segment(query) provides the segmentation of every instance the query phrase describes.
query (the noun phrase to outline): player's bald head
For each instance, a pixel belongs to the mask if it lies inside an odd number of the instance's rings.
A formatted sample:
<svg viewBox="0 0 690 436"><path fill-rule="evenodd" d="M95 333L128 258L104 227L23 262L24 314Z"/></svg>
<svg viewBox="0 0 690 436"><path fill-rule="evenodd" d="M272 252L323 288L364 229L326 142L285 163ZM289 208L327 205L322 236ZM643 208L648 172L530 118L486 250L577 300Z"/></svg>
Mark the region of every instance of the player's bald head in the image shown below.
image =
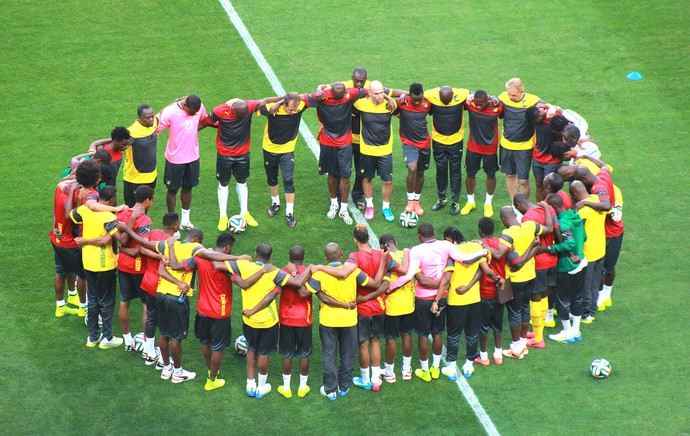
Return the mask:
<svg viewBox="0 0 690 436"><path fill-rule="evenodd" d="M300 262L304 260L305 252L304 248L300 246L297 245L293 246L289 249L289 258L291 262L299 261Z"/></svg>
<svg viewBox="0 0 690 436"><path fill-rule="evenodd" d="M371 93L380 92L384 90L383 84L379 81L377 80L375 80L371 82L369 88Z"/></svg>
<svg viewBox="0 0 690 436"><path fill-rule="evenodd" d="M571 196L575 201L579 201L587 198L589 195L585 186L581 181L576 180L572 182L571 181L569 191Z"/></svg>
<svg viewBox="0 0 690 436"><path fill-rule="evenodd" d="M558 175L559 175L565 180L571 180L574 178L576 170L579 168L579 165L575 164L571 165L564 165L560 166L557 170Z"/></svg>
<svg viewBox="0 0 690 436"><path fill-rule="evenodd" d="M583 166L579 166L575 171L574 176L575 179L580 181L586 184L593 182L596 177L587 167Z"/></svg>
<svg viewBox="0 0 690 436"><path fill-rule="evenodd" d="M454 93L452 87L445 85L447 86L442 86L439 91L439 97L442 103L447 104L448 104L452 101Z"/></svg>
<svg viewBox="0 0 690 436"><path fill-rule="evenodd" d="M336 82L331 85L331 90L333 98L337 100L341 99L344 97L346 90L344 83L340 82Z"/></svg>
<svg viewBox="0 0 690 436"><path fill-rule="evenodd" d="M508 227L517 221L517 218L514 210L512 206L505 206L501 208L500 215L502 221L504 225Z"/></svg>
<svg viewBox="0 0 690 436"><path fill-rule="evenodd" d="M270 261L272 254L272 247L266 243L262 243L257 246L255 253L256 260L266 262Z"/></svg>
<svg viewBox="0 0 690 436"><path fill-rule="evenodd" d="M246 102L242 100L238 101L233 105L232 110L236 118L240 119L245 117L248 115L249 111L248 106Z"/></svg>
<svg viewBox="0 0 690 436"><path fill-rule="evenodd" d="M554 193L562 189L564 182L563 178L557 173L552 172L546 175L543 182L545 190L550 193Z"/></svg>
<svg viewBox="0 0 690 436"><path fill-rule="evenodd" d="M326 245L324 249L324 256L328 262L339 262L342 258L342 251L337 243L331 242Z"/></svg>

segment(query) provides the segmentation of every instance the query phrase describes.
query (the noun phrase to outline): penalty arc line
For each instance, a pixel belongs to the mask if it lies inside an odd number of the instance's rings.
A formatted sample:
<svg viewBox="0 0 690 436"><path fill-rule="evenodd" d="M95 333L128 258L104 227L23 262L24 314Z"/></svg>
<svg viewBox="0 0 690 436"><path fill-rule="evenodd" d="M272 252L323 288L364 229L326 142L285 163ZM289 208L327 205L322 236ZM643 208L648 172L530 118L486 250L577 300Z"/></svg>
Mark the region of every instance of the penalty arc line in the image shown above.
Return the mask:
<svg viewBox="0 0 690 436"><path fill-rule="evenodd" d="M229 0L219 0L228 17L266 77L273 89L277 95L284 95L285 91L283 87L272 68L268 63L246 27ZM464 378L458 378L457 385L479 421L489 435L496 435L500 434L476 396L473 390ZM304 120L302 119L299 130L309 148L318 160L319 154L319 148L315 139ZM373 247L378 245L378 239L358 209L350 201L349 210L357 223L363 223L367 225Z"/></svg>

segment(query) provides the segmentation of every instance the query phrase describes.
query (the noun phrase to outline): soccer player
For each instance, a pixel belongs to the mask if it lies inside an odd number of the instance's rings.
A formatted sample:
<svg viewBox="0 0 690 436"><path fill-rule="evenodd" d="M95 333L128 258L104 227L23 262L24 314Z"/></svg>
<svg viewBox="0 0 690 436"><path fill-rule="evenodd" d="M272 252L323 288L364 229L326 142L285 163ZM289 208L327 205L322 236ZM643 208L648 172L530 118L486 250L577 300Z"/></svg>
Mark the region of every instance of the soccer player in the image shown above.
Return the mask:
<svg viewBox="0 0 690 436"><path fill-rule="evenodd" d="M523 82L518 78L514 78L505 83L505 91L497 97L504 104L503 134L500 141L500 156L501 172L505 173L508 191L512 202L515 193L519 191L530 194L529 174L532 158L532 151L535 141L535 131L534 126L530 126L525 119L525 113L528 108L542 102L537 96L524 92Z"/></svg>
<svg viewBox="0 0 690 436"><path fill-rule="evenodd" d="M467 202L460 211L461 215L467 215L476 207L474 194L476 185L476 175L481 167L486 175L486 196L484 206L484 217L493 217L492 201L496 186L496 179L495 174L498 170L497 148L499 139L498 130L498 118L503 118L503 104L499 102L498 105L492 105L485 90L476 90L472 102L465 102L465 108L468 112L470 131L468 139L466 161L465 159L466 173L465 183L467 192Z"/></svg>
<svg viewBox="0 0 690 436"><path fill-rule="evenodd" d="M395 113L400 119L399 133L402 145L403 154L408 171L406 180L407 194L407 205L404 211L409 212L414 211L419 217L425 213L420 204L420 197L424 182L424 172L429 169L431 142L426 118L431 112L431 103L425 98L422 85L414 82L410 87L409 97L396 99L398 108Z"/></svg>
<svg viewBox="0 0 690 436"><path fill-rule="evenodd" d="M321 265L312 266L313 274L306 285L307 289L316 295L321 301L319 316L320 320L319 333L322 346L323 378L323 383L319 392L329 400L336 400L337 396L346 397L352 382L352 375L357 349L357 332L358 316L356 310L357 286L363 286L373 290L379 288L383 276L386 256L382 256L376 277L372 279L358 268L344 278L337 278L324 271ZM343 268L343 253L337 243L328 243L324 250L324 254L330 268ZM337 352L340 352L340 367L337 366Z"/></svg>
<svg viewBox="0 0 690 436"><path fill-rule="evenodd" d="M504 305L499 302L497 293L505 284L506 273L505 268L506 258L497 259L492 257L489 262L489 268L495 273L495 277L490 274L484 274L480 280L481 316L479 335L479 357L473 361L487 367L490 363L487 350L489 328L493 331L495 348L492 357L496 365L503 365L502 337ZM491 218L483 217L478 222L479 234L482 245L486 245L494 249L498 249L500 243L499 238L493 235L495 224Z"/></svg>
<svg viewBox="0 0 690 436"><path fill-rule="evenodd" d="M236 190L240 211L240 215L244 217L248 225L254 227L259 224L248 211L248 196L247 179L250 174L250 151L252 114L256 113L268 103L280 101L283 97L270 97L262 100L249 100L233 99L214 108L205 119L200 120L200 128L211 126L218 129L216 139L216 177L219 183L218 188L219 219L218 230L225 231L228 227L227 204L230 178L234 176L236 181Z"/></svg>
<svg viewBox="0 0 690 436"><path fill-rule="evenodd" d="M357 101L354 106L353 112L361 117L361 142L360 146L361 158L360 162L363 179L362 183L366 205L364 218L371 221L374 217L373 190L372 181L377 172L382 181L382 213L386 221L392 222L395 218L390 207L390 201L393 190L393 166L392 151L393 135L391 127L391 114L397 106L396 101L385 94L385 89L380 81L372 81L370 87L368 96Z"/></svg>
<svg viewBox="0 0 690 436"><path fill-rule="evenodd" d="M417 280L415 286L415 312L419 354L421 368L415 369L415 376L427 382L440 377L440 367L442 348L442 333L445 328L445 314L446 298L435 299L439 290L421 280ZM419 225L417 231L420 244L413 247L410 251L410 262L406 273L390 284L388 292L394 292L407 283L421 270L421 275L437 283L441 281L449 258L462 262L472 263L481 257L486 256L487 251L483 250L473 253L467 254L447 241L436 240L433 225L425 222ZM430 369L428 360L429 348L428 337L431 333L433 338L432 351L432 365Z"/></svg>
<svg viewBox="0 0 690 436"><path fill-rule="evenodd" d="M561 160L554 157L551 153L551 145L558 139L555 133L551 129L548 121L546 117L546 109L535 106L527 108L524 114L526 123L535 129L535 145L532 151L532 171L534 175L536 192L535 196L537 201L541 201L545 199L546 195L543 183L544 175L554 172L561 163Z"/></svg>
<svg viewBox="0 0 690 436"><path fill-rule="evenodd" d="M146 257L141 254L140 247L125 234L118 255L118 274L120 289L120 302L118 314L125 344L125 352L133 351L133 340L130 327L130 318L129 307L132 300L139 299L145 304L145 300L141 291L141 285L146 268ZM142 238L148 239L151 231L152 221L146 213L153 203L154 197L154 189L147 185L141 185L135 192L135 204L132 209L128 208L116 214L118 221L124 222ZM146 325L144 312L143 324Z"/></svg>
<svg viewBox="0 0 690 436"><path fill-rule="evenodd" d="M560 333L548 335L551 340L566 343L570 343L583 340L580 331L580 324L582 312L582 308L579 298L584 286L585 268L588 262L583 247L586 239L589 239L581 218L575 210L564 210L562 199L557 194L551 194L547 197L547 201L556 211L560 225L561 242L546 247L540 246L538 250L558 255L556 298L557 311L563 327ZM584 191L584 186L577 181L573 184L579 184Z"/></svg>
<svg viewBox="0 0 690 436"><path fill-rule="evenodd" d="M447 198L448 181L450 176L451 202L450 214L456 216L459 212L459 202L462 174L462 157L464 133L463 113L464 109L464 103L469 94L469 90L462 88L453 88L448 85L425 91L425 98L429 100L432 106L432 138L433 152L436 168L436 176L438 200L432 207L432 211L437 211L446 206Z"/></svg>
<svg viewBox="0 0 690 436"><path fill-rule="evenodd" d="M397 350L397 339L401 337L402 345L402 380L408 380L412 378L411 358L412 360L412 333L415 333L415 322L414 307L415 299L414 282L410 282L392 292L386 291L386 312L384 320L384 334L386 339L385 352L385 370L382 378L389 383L393 383L397 380L394 369ZM379 239L381 250L388 250L392 259L402 265L402 269L406 271L409 264L409 249L399 250L394 236L390 234L384 234ZM395 281L401 275L396 271L387 273L386 280L390 282Z"/></svg>
<svg viewBox="0 0 690 436"><path fill-rule="evenodd" d="M553 172L547 174L544 178L543 184L546 195L554 193L560 196L562 200L565 210L568 210L572 208L572 200L569 194L563 191L564 179L557 172Z"/></svg>
<svg viewBox="0 0 690 436"><path fill-rule="evenodd" d="M82 225L82 236L75 238L75 242L82 247L82 260L87 282L88 306L87 323L89 330L89 334L86 345L89 349L97 346L102 349L117 347L123 343L123 339L112 334L112 324L116 295L116 279L117 257L114 250L115 245L112 238L121 239L121 234L116 227L117 219L112 212L94 212L86 205L82 205L70 211L70 219L76 224ZM107 186L101 191L99 201L113 207L117 200L115 187ZM99 315L102 319L102 335L98 324Z"/></svg>
<svg viewBox="0 0 690 436"><path fill-rule="evenodd" d="M158 136L156 132L160 121L155 115L154 109L149 104L142 104L137 109L137 118L128 129L131 136L131 146L125 149L122 156L123 166L124 202L130 207L134 207L136 189L143 184L155 189L157 178L157 142Z"/></svg>
<svg viewBox="0 0 690 436"><path fill-rule="evenodd" d="M294 228L297 222L294 216L294 201L295 197L294 174L294 152L300 123L303 112L309 107L313 107L319 104L318 100L310 95L300 95L295 92L289 92L285 96L281 105L275 112L271 110L276 103L270 103L260 109L259 113L267 118L263 141L263 147L264 165L272 203L268 210L268 216L272 217L276 215L280 209L280 201L278 189L278 175L279 169L282 176L283 188L285 195L286 207L285 211L287 224L290 228Z"/></svg>
<svg viewBox="0 0 690 436"><path fill-rule="evenodd" d="M176 199L177 193L181 187L180 199L182 204L181 223L180 227L187 231L194 227L190 220L190 212L192 200L192 189L198 185L200 179L199 164L199 151L198 132L200 120L207 116L206 110L199 97L195 95L190 95L178 99L163 109L160 114L160 122L155 133L160 134L164 129L169 129L169 137L166 147L165 155L166 159L164 181L167 189L166 202L168 212L174 212L176 208Z"/></svg>
<svg viewBox="0 0 690 436"><path fill-rule="evenodd" d="M557 257L545 252L534 255L536 277L531 295L526 296L530 301L530 316L534 334L534 338L528 338L527 345L537 348L544 348L545 344L543 336L544 325L548 309L548 295L556 285L557 270L556 272ZM554 245L554 233L558 231L559 223L554 209L547 204L545 208L532 204L527 194L519 192L514 195L514 206L522 215L521 222L533 221L539 224L541 228L541 233L539 237L541 245L546 246Z"/></svg>
<svg viewBox="0 0 690 436"><path fill-rule="evenodd" d="M110 139L105 139L94 141L90 146L89 151L95 151L100 148L102 148L110 154L110 161L108 164L112 170L112 175L105 180L106 185L115 186L118 172L121 165L124 151L130 147L131 143L131 135L129 130L125 127L119 126L112 130Z"/></svg>
<svg viewBox="0 0 690 436"><path fill-rule="evenodd" d="M90 150L86 153L80 154L71 158L69 167L65 168L61 174L61 181L73 179L77 176L75 174L77 166L82 162L88 160L94 160L96 163L106 165L110 163L111 156L109 152L101 147L96 150Z"/></svg>

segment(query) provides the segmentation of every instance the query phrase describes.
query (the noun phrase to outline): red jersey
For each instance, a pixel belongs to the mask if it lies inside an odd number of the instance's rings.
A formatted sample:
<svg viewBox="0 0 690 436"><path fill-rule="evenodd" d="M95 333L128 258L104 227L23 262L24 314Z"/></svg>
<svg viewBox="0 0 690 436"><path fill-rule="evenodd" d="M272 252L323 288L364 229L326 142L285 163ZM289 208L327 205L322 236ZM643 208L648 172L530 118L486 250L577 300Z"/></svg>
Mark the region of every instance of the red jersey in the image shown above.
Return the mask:
<svg viewBox="0 0 690 436"><path fill-rule="evenodd" d="M100 197L99 193L96 189L92 188L87 190L85 194L79 200L79 194L81 191L81 189L75 189L73 193L73 208L77 208L80 205L84 205L87 201L91 200L95 200L96 202L100 202ZM70 185L66 185L63 192L68 193L70 189Z"/></svg>
<svg viewBox="0 0 690 436"><path fill-rule="evenodd" d="M497 291L496 287L497 283L487 275L483 274L480 280L480 297L483 299L493 299L497 298ZM499 277L505 278L505 270L506 256L503 256L499 261L492 257L489 266ZM493 237L489 238L483 238L482 241L487 245L495 249L499 247L500 242L498 237Z"/></svg>
<svg viewBox="0 0 690 436"><path fill-rule="evenodd" d="M244 100L248 108L248 114L244 118L238 119L235 115L231 107L224 103L214 108L206 119L208 123L218 128L216 140L217 153L226 156L242 156L249 152L251 136L251 128L252 114L260 110L262 106L261 102L256 100Z"/></svg>
<svg viewBox="0 0 690 436"><path fill-rule="evenodd" d="M564 209L569 211L572 207L572 200L569 194L568 194L562 190L558 190L556 194L562 199Z"/></svg>
<svg viewBox="0 0 690 436"><path fill-rule="evenodd" d="M147 257L140 254L136 257L132 257L120 251L118 257L118 270L127 273L141 275L145 273ZM144 214L136 218L134 223L133 230L144 239L148 240L151 232L152 223L150 217ZM127 224L134 210L128 207L117 214L117 220ZM121 247L130 248L136 248L140 246L131 238Z"/></svg>
<svg viewBox="0 0 690 436"><path fill-rule="evenodd" d="M534 256L535 262L535 270L541 270L556 267L558 259L558 256L546 252ZM543 208L539 206L529 209L524 215L521 222L533 221L541 225L545 225L545 213ZM548 234L540 236L540 243L546 246L550 246L554 244L554 232L556 232L559 227L559 225L554 208L549 206L550 213L552 217L553 231Z"/></svg>
<svg viewBox="0 0 690 436"><path fill-rule="evenodd" d="M406 98L404 102L400 97L396 101L398 105L395 114L400 118L399 129L399 133L402 144L413 146L420 149L430 149L431 145L431 138L429 134L427 121L426 117L430 114L431 108L431 103L425 98L417 107L411 102L410 98Z"/></svg>
<svg viewBox="0 0 690 436"><path fill-rule="evenodd" d="M198 273L198 293L197 312L202 315L216 319L221 319L230 317L232 308L232 283L236 275L232 276L226 273L216 270L211 261L195 256L193 256L184 261L184 267L186 271L191 272L196 269Z"/></svg>
<svg viewBox="0 0 690 436"><path fill-rule="evenodd" d="M78 244L74 241L74 237L72 229L72 223L65 211L65 205L69 197L66 193L59 189L56 188L54 198L54 226L62 233L62 237L58 238L50 230L49 237L51 242L57 246L68 248L78 248Z"/></svg>
<svg viewBox="0 0 690 436"><path fill-rule="evenodd" d="M382 252L376 248L370 252L363 250L350 253L348 257L347 262L353 263L371 278L375 277L380 263ZM385 293L375 299L357 305L358 314L365 316L377 316L385 313ZM393 258L389 258L388 262L385 267L386 271L393 272L398 269L399 265ZM376 290L358 286L357 293L361 295L367 295Z"/></svg>
<svg viewBox="0 0 690 436"><path fill-rule="evenodd" d="M467 144L468 150L478 154L493 155L497 153L497 147L499 139L498 130L498 118L502 118L504 108L502 102L497 106L489 105L480 111L473 103L465 105L468 115L470 129L470 133Z"/></svg>
<svg viewBox="0 0 690 436"><path fill-rule="evenodd" d="M545 164L551 164L562 163L559 159L554 158L550 153L552 144L558 140L557 135L553 133L550 127L549 121L545 116L542 123L535 125L535 130L536 140L534 148L532 150L532 156L535 161Z"/></svg>
<svg viewBox="0 0 690 436"><path fill-rule="evenodd" d="M367 89L347 88L344 97L339 100L334 99L330 88L323 91L323 97L316 109L317 115L321 125L317 138L320 143L325 146L336 147L344 147L352 144L352 111L355 101L369 94Z"/></svg>
<svg viewBox="0 0 690 436"><path fill-rule="evenodd" d="M120 151L116 151L112 149L112 144L108 144L102 147L109 153L111 157L111 161L110 164L116 163L122 160L122 156L123 154L121 150Z"/></svg>
<svg viewBox="0 0 690 436"><path fill-rule="evenodd" d="M610 170L606 166L601 169L598 175L598 180L592 186L590 193L595 194L599 196L600 201L604 198L608 198L612 206L616 205L616 200ZM624 233L624 225L622 220L617 222L613 221L610 214L607 214L605 221L605 230L607 239L619 236Z"/></svg>
<svg viewBox="0 0 690 436"><path fill-rule="evenodd" d="M159 267L160 261L154 258L147 258L145 264L145 271L140 288L154 297L156 296L159 279L158 269ZM168 235L161 230L155 229L150 231L149 238L150 241L164 241L170 238L170 235Z"/></svg>
<svg viewBox="0 0 690 436"><path fill-rule="evenodd" d="M279 305L279 319L281 325L297 327L306 327L312 325L312 300L311 296L304 298L301 297L297 288L290 286L285 286L282 288ZM298 274L302 274L307 268L300 264L297 268ZM288 274L291 273L285 269L282 270Z"/></svg>

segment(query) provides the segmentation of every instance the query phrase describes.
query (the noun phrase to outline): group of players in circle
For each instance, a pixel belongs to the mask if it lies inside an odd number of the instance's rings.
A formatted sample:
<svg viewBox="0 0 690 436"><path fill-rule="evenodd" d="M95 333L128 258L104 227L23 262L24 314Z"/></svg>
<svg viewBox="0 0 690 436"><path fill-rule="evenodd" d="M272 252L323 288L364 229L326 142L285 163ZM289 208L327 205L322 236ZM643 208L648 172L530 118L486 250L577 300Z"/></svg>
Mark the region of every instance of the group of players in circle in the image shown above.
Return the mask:
<svg viewBox="0 0 690 436"><path fill-rule="evenodd" d="M199 274L199 292L195 329L208 370L205 389L214 390L226 384L218 375L224 349L231 341L232 281L242 290L243 333L247 340L247 395L260 398L272 390L267 380L269 357L280 343L284 373L278 393L291 398L290 377L293 358L300 358L299 397L306 395L312 339L311 300L315 293L321 302L319 333L322 345L324 378L320 393L332 400L347 394L351 384L377 392L384 381L395 383L396 340L402 338L402 380L411 380L412 332L418 335L420 366L413 374L427 382L442 374L455 380L459 338L464 330L467 350L461 373L470 378L476 364L488 366L488 330L494 331L493 363L501 365L505 356L522 360L530 347L545 348L543 326L553 326L554 304L564 330L548 337L563 344L581 341L580 322L592 323L595 313L611 305L610 295L623 236L622 197L582 117L571 111L551 106L525 91L519 79L511 79L499 97L446 86L425 92L420 84L412 84L409 93L385 88L378 82L367 83L365 69L355 69L351 81L319 86L313 94L291 94L259 100L231 100L207 114L198 96L179 99L155 116L151 106L141 105L133 126L115 128L109 140L96 141L86 155L75 156L55 192L53 229L50 236L55 253L56 316L87 315L88 347L110 348L125 344L125 351L133 351L128 304L139 297L144 302L145 362L161 370L161 377L178 383L195 378L196 374L182 368L182 340L187 337L193 271ZM380 250L371 248L366 225L356 225L353 236L357 249L344 260L341 248L332 242L323 249L328 265L303 266L304 250L297 246L290 248L290 263L281 271L270 265L272 247L261 243L253 256L231 256L234 235L221 232L213 250L202 247L203 232L189 221L192 189L199 181L198 129L217 126L217 173L221 231L227 228L228 181L235 175L241 214L250 226L259 225L246 208L251 114L257 111L268 117L262 149L272 202L267 215L279 212L278 171L282 172L288 226L294 227L293 155L301 113L309 106L315 106L321 123L319 172L327 175L331 205L326 216L352 224L347 205L353 156L362 188L356 178L351 197L369 221L374 215L372 180L376 173L382 178L382 215L392 222L392 115L400 116L400 133L407 169L407 211L423 215L419 200L433 143L438 194L433 212L446 206L449 175L451 188L451 214L469 214L474 208L475 175L482 166L487 176L484 216L478 224L481 241L467 241L459 230L450 226L438 241L430 223L418 225L419 246L400 251L392 234L382 235ZM156 135L166 127L171 131L166 150L165 182L168 213L163 218L163 230L154 230L146 212L153 202L156 177ZM500 237L495 237L492 204L500 138L501 164L513 204L500 209L505 229ZM459 208L464 109L468 111L470 129L466 162L467 203ZM124 338L113 336L112 323L116 297L116 276L120 283L119 318ZM114 186L120 162L124 162L124 205L116 207L117 192ZM507 307L511 338L510 349L502 350L503 301ZM530 201L529 168L535 173L537 206ZM446 367L441 368L442 332L447 329ZM182 218L175 213L176 194L181 188ZM351 378L357 354L362 376ZM386 337L384 370L379 338ZM427 132L426 115L432 115L432 136ZM503 118L503 134L498 138L498 118ZM186 238L177 240L178 229L188 230ZM154 342L156 327L160 333L158 350ZM432 359L429 364L429 334L432 339ZM570 194L560 189L570 181Z"/></svg>

